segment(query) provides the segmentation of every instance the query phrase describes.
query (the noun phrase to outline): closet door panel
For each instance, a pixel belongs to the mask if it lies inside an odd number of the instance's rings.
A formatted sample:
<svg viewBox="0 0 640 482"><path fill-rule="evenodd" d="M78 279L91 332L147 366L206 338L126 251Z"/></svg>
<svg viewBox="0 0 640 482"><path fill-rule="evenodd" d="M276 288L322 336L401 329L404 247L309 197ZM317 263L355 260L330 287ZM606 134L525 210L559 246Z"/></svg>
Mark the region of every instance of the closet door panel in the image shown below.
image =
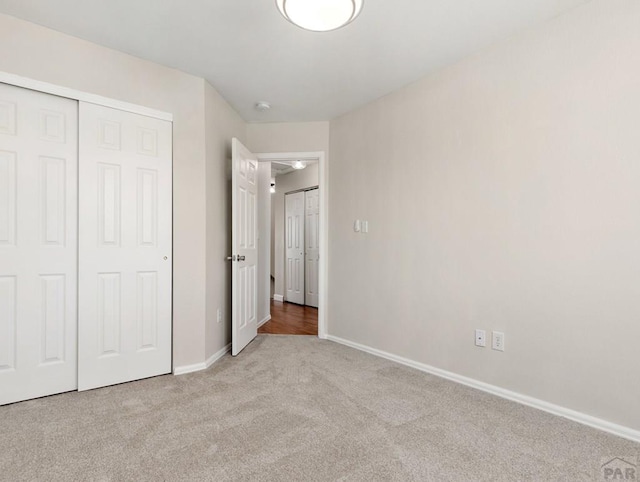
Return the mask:
<svg viewBox="0 0 640 482"><path fill-rule="evenodd" d="M0 405L77 389L77 170L78 114L76 101L0 83Z"/></svg>
<svg viewBox="0 0 640 482"><path fill-rule="evenodd" d="M320 252L319 241L319 217L320 213L319 194L319 189L314 189L305 192L305 305L317 308L319 303L319 256Z"/></svg>
<svg viewBox="0 0 640 482"><path fill-rule="evenodd" d="M84 390L169 373L171 369L171 226L172 126L169 122L81 102L80 173L79 336L80 340L79 389Z"/></svg>
<svg viewBox="0 0 640 482"><path fill-rule="evenodd" d="M305 305L304 276L304 229L305 209L304 204L305 196L304 191L285 195L285 236L286 248L285 246L286 264L285 279L286 301L302 305Z"/></svg>

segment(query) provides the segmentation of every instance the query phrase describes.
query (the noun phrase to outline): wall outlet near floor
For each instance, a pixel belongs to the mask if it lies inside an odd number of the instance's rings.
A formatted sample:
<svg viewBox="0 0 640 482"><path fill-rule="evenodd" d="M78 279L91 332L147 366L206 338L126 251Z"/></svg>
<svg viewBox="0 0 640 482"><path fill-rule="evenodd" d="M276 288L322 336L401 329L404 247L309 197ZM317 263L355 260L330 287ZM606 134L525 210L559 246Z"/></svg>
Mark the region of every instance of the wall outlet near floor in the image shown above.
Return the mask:
<svg viewBox="0 0 640 482"><path fill-rule="evenodd" d="M492 349L495 350L500 351L504 351L505 349L505 334L502 332L493 331L492 336Z"/></svg>
<svg viewBox="0 0 640 482"><path fill-rule="evenodd" d="M218 308L217 311L217 321L219 324L222 320L222 313L220 308Z"/></svg>
<svg viewBox="0 0 640 482"><path fill-rule="evenodd" d="M486 331L484 330L476 329L475 332L475 345L479 347L485 347L486 345Z"/></svg>

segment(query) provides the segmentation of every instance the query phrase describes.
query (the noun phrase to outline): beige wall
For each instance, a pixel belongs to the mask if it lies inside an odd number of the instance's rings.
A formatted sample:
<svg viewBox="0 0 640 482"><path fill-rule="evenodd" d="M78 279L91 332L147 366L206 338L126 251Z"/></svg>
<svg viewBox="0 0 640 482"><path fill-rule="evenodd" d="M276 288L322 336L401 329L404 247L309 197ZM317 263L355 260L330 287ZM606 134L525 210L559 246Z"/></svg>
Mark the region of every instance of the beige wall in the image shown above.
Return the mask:
<svg viewBox="0 0 640 482"><path fill-rule="evenodd" d="M329 333L636 429L640 429L639 345L640 341L640 5L636 0L598 0L331 122L330 187ZM506 332L505 353L474 347L474 328ZM354 234L352 224L355 218L370 220L370 235Z"/></svg>
<svg viewBox="0 0 640 482"><path fill-rule="evenodd" d="M325 151L328 155L329 145L329 122L304 122L302 123L281 123L247 124L247 136L248 148L255 153L298 152Z"/></svg>
<svg viewBox="0 0 640 482"><path fill-rule="evenodd" d="M205 358L205 324L207 256L206 231L208 225L224 228L223 221L218 218L207 223L206 182L211 181L216 187L220 181L206 175L205 162L217 166L216 153L206 156L205 127L205 80L35 25L0 14L0 70L46 82L170 112L174 115L174 284L173 310L174 326L174 367L204 362ZM213 291L218 298L222 290L217 284L222 274L215 274ZM217 239L211 253L220 251ZM233 114L229 114L231 124L237 124ZM214 97L209 89L207 99Z"/></svg>
<svg viewBox="0 0 640 482"><path fill-rule="evenodd" d="M245 142L245 123L210 84L205 83L206 153L206 194L207 200L206 213L206 358L210 357L231 342L231 265L225 258L231 254L231 183L230 179L231 165L231 139L236 136L241 142ZM217 309L221 310L222 322L217 321Z"/></svg>
<svg viewBox="0 0 640 482"><path fill-rule="evenodd" d="M296 171L276 177L276 193L272 195L272 208L274 212L274 223L272 226L274 242L272 253L274 260L274 273L275 283L274 294L286 296L285 289L285 257L286 253L285 244L285 194L297 190L318 186L319 180L319 166L317 162L313 162L308 164L306 168L302 170Z"/></svg>

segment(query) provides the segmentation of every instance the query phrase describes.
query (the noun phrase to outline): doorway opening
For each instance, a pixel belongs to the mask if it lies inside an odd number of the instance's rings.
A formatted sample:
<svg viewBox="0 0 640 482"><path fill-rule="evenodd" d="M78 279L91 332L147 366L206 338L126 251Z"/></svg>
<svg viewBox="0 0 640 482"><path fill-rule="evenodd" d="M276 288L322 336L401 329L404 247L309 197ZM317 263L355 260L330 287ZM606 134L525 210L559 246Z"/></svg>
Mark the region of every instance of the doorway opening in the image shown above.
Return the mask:
<svg viewBox="0 0 640 482"><path fill-rule="evenodd" d="M269 294L270 282L271 195L270 191L271 163L277 161L291 161L295 164L317 163L318 173L319 225L318 294L318 338L327 339L326 318L327 241L327 172L324 152L277 154L253 154L237 139L233 137L231 145L232 168L231 175L232 196L231 209L232 228L231 233L231 255L226 258L232 263L231 276L231 355L236 356L258 335L258 328L271 320L271 306Z"/></svg>
<svg viewBox="0 0 640 482"><path fill-rule="evenodd" d="M257 154L260 164L269 163L271 175L270 206L270 261L269 265L270 291L270 318L259 326L258 333L297 335L316 335L323 337L323 324L321 320L321 302L324 298L321 287L321 279L324 273L321 253L325 248L322 241L322 221L325 213L322 208L323 188L321 177L323 153L290 153L286 154Z"/></svg>
<svg viewBox="0 0 640 482"><path fill-rule="evenodd" d="M324 152L309 153L253 154L235 137L232 142L232 254L226 258L232 263L232 341L231 352L236 357L257 335L259 327L271 321L270 278L271 197L270 186L272 163L291 163L292 168L302 172L301 166L313 165L317 167L318 203L318 234L319 254L317 260L317 336L326 340L326 323L327 223L326 194L327 182ZM279 279L276 273L275 278L276 287ZM283 294L281 302L288 301ZM281 253L275 245L276 254Z"/></svg>

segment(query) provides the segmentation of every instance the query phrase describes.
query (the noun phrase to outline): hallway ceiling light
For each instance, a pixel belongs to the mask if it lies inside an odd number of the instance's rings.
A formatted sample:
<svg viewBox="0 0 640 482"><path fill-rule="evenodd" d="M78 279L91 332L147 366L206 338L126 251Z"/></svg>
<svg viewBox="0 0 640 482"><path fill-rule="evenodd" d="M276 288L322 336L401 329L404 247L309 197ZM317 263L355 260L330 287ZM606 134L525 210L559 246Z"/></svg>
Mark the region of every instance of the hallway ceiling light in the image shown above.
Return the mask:
<svg viewBox="0 0 640 482"><path fill-rule="evenodd" d="M276 0L277 7L285 18L294 24L304 29L317 32L324 32L334 30L342 27L353 21L360 13L363 6L364 0Z"/></svg>
<svg viewBox="0 0 640 482"><path fill-rule="evenodd" d="M292 167L295 169L299 169L297 170L304 169L306 166L306 162L300 160L296 160L298 161L293 162Z"/></svg>
<svg viewBox="0 0 640 482"><path fill-rule="evenodd" d="M265 100L261 100L257 102L256 101L256 105L254 105L255 109L260 112L265 112L271 109L271 104Z"/></svg>
<svg viewBox="0 0 640 482"><path fill-rule="evenodd" d="M271 108L271 104L269 102L265 101L258 101L254 106L257 111L263 112L267 111Z"/></svg>

